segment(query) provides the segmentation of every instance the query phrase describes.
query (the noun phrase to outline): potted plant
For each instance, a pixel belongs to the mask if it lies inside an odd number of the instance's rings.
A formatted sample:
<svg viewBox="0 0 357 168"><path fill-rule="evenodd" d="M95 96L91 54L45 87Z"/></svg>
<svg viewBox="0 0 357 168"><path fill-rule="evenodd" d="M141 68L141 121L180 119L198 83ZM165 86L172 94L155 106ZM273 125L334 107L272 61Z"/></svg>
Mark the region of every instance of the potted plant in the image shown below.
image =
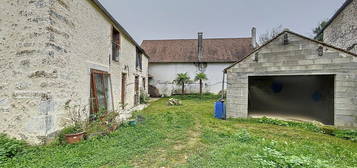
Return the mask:
<svg viewBox="0 0 357 168"><path fill-rule="evenodd" d="M64 131L65 135L64 133L65 140L67 144L72 144L77 143L83 140L84 140L85 133L82 127L77 125L71 127L69 127Z"/></svg>
<svg viewBox="0 0 357 168"><path fill-rule="evenodd" d="M67 103L66 101L65 110L66 108L69 112L70 119L71 123L71 126L66 128L63 130L62 131L63 137L66 143L68 144L72 144L77 143L83 140L84 140L85 133L84 129L86 121L82 119L82 114L85 114L86 108L86 106L74 105L76 106L70 106L70 101L68 101Z"/></svg>

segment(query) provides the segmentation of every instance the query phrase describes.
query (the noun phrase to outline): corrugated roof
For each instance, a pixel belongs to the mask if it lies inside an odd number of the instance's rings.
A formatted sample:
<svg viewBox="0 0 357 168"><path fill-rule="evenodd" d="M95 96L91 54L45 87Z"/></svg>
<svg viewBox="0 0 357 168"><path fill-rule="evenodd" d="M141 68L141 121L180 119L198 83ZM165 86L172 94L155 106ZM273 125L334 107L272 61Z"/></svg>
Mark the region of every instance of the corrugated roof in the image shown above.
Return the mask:
<svg viewBox="0 0 357 168"><path fill-rule="evenodd" d="M182 39L180 40L144 40L141 46L150 56L150 62L153 63L188 62L199 62L198 57L198 39ZM218 38L216 39L203 39L203 46L204 50L202 62L233 62L237 61L254 50L251 44L251 38Z"/></svg>

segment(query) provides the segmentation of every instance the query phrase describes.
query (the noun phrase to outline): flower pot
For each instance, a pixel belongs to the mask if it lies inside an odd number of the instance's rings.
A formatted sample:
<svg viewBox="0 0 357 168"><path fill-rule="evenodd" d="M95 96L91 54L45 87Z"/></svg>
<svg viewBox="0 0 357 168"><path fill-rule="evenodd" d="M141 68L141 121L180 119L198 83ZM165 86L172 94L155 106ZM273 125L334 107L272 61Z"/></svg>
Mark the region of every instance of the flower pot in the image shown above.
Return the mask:
<svg viewBox="0 0 357 168"><path fill-rule="evenodd" d="M83 132L79 133L73 134L67 134L65 135L65 139L68 145L69 144L74 144L79 142L85 139L84 138L85 133Z"/></svg>

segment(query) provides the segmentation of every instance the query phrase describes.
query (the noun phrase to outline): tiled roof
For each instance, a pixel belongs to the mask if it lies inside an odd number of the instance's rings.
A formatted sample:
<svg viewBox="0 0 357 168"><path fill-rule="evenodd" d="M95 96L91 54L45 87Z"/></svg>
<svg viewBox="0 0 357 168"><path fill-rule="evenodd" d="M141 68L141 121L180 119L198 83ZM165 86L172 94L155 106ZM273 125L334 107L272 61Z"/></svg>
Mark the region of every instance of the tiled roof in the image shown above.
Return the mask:
<svg viewBox="0 0 357 168"><path fill-rule="evenodd" d="M198 39L184 39L182 40L144 40L141 46L146 52L150 57L150 62L154 63L185 62L198 62ZM251 44L251 38L223 38L221 39L203 39L203 46L204 49L203 54L203 58L200 62L233 62L237 61L248 54L254 50Z"/></svg>

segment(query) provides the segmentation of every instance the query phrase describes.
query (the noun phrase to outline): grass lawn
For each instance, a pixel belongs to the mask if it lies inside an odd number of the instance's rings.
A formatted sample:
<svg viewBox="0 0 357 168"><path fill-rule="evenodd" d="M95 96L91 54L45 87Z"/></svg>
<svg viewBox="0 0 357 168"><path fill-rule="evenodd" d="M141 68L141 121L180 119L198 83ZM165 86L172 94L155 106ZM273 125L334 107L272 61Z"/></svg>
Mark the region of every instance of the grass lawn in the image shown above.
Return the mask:
<svg viewBox="0 0 357 168"><path fill-rule="evenodd" d="M160 99L146 109L135 114L145 116L145 121L134 127L120 127L119 130L108 136L90 140L75 145L36 147L30 147L27 152L3 163L0 167L48 168L53 167L86 167L117 167L121 168L128 167L212 167L240 167L244 168L269 167L336 167L340 168L357 167L357 143L314 131L314 127L305 126L280 126L273 124L261 123L251 119L245 120L232 120L226 121L213 119L213 104L217 97L207 96L201 100L194 96L189 97L180 97L185 105L172 107L166 105L168 99Z"/></svg>

